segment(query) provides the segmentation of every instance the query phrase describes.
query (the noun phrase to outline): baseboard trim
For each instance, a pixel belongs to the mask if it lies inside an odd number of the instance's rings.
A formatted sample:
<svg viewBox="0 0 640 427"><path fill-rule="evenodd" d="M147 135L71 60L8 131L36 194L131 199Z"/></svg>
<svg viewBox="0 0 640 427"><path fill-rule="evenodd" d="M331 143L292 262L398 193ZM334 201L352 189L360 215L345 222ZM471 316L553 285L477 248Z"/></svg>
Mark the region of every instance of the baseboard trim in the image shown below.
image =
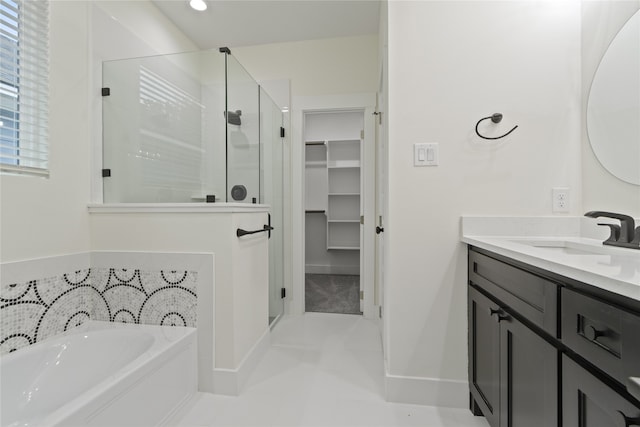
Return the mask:
<svg viewBox="0 0 640 427"><path fill-rule="evenodd" d="M267 327L263 334L245 356L236 369L213 368L213 382L212 393L233 396L238 396L246 384L249 377L270 347L270 328Z"/></svg>
<svg viewBox="0 0 640 427"><path fill-rule="evenodd" d="M325 274L360 275L359 266L342 266L320 265L305 265L305 274Z"/></svg>
<svg viewBox="0 0 640 427"><path fill-rule="evenodd" d="M469 402L469 390L467 382L463 381L441 379L435 378L400 376L385 373L385 386L386 400L391 402L457 408L468 408Z"/></svg>

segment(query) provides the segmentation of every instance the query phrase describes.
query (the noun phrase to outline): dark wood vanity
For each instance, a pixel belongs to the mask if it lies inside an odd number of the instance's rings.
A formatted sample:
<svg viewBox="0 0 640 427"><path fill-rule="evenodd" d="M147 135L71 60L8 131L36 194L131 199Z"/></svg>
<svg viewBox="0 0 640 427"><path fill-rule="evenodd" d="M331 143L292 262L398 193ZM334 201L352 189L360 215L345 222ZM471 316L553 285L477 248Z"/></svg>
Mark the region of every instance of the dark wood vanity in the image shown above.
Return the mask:
<svg viewBox="0 0 640 427"><path fill-rule="evenodd" d="M475 415L484 415L492 427L617 427L640 426L640 398L626 391L631 377L640 377L640 301L605 291L595 286L578 281L469 245L468 274L468 323L470 406Z"/></svg>

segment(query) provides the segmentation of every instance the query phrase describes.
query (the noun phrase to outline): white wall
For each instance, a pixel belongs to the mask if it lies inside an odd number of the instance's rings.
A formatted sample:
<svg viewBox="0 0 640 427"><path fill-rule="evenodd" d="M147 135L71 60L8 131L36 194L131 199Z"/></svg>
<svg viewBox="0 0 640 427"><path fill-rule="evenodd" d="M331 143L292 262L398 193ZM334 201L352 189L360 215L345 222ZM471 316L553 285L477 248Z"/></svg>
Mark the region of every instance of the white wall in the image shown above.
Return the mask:
<svg viewBox="0 0 640 427"><path fill-rule="evenodd" d="M89 251L88 217L86 209L89 193L89 137L90 133L88 108L89 88L89 51L88 2L59 2L51 2L50 11L50 87L49 110L50 178L46 179L23 176L0 175L1 230L0 237L0 250L2 262L14 261L79 252Z"/></svg>
<svg viewBox="0 0 640 427"><path fill-rule="evenodd" d="M267 223L267 214L242 213L233 215L231 230L227 230L232 236L229 247L231 251L231 262L229 266L232 270L232 281L226 284L222 284L233 296L232 300L219 298L216 286L216 310L222 305L233 305L233 364L230 368L237 368L249 354L252 348L269 328L269 268L268 239L265 233L239 238L235 236L236 229L254 230L261 229L263 225ZM224 330L229 321L229 317L216 317L216 331ZM215 357L222 356L229 350L222 347ZM219 367L226 367L220 361Z"/></svg>
<svg viewBox="0 0 640 427"><path fill-rule="evenodd" d="M385 227L386 285L385 302L388 374L416 377L433 382L450 381L463 385L467 378L466 309L466 247L459 242L460 215L469 214L504 215L551 215L551 188L558 186L571 187L571 214L581 214L580 145L580 2L468 2L388 2L389 104L389 169L388 216ZM494 128L496 132L505 131L517 124L519 128L507 138L493 142L482 140L474 134L476 121L495 112L504 113L504 121ZM413 167L413 143L436 142L440 144L440 167Z"/></svg>
<svg viewBox="0 0 640 427"><path fill-rule="evenodd" d="M124 2L86 2L57 0L50 3L50 100L49 105L50 179L21 176L0 175L1 228L0 239L0 253L3 262L88 251L90 247L89 220L86 206L91 198L91 193L97 194L103 183L97 174L91 175L91 170L98 171L101 167L101 125L100 68L102 60L150 54L194 50L195 46L165 17L148 1Z"/></svg>
<svg viewBox="0 0 640 427"><path fill-rule="evenodd" d="M234 233L238 227L248 230L259 229L267 220L266 209L260 209L255 213L118 213L91 214L92 246L94 250L114 251L214 253L216 258L215 277L215 290L212 301L199 301L199 304L212 304L215 308L214 312L215 368L236 369L268 327L268 259L267 240L265 234L238 239Z"/></svg>
<svg viewBox="0 0 640 427"><path fill-rule="evenodd" d="M640 1L636 0L626 1L582 1L582 94L583 98L582 143L583 195L583 211L602 210L625 213L636 217L640 216L640 186L627 183L615 177L604 168L595 156L590 144L586 128L586 109L589 90L594 76L601 59L610 43L623 25L640 7Z"/></svg>

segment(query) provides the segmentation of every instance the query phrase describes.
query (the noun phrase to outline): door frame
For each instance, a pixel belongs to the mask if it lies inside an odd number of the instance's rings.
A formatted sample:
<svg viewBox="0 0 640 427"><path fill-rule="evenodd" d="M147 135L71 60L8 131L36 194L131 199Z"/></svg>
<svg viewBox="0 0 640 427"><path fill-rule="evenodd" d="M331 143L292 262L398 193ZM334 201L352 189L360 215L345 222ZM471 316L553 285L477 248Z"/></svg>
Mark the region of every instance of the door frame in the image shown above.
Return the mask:
<svg viewBox="0 0 640 427"><path fill-rule="evenodd" d="M377 318L377 309L374 299L375 243L375 121L376 93L371 93L358 94L294 97L292 104L291 187L292 264L292 297L285 299L285 313L300 315L305 313L305 208L304 202L305 180L304 117L305 113L324 111L334 112L360 110L364 111L364 133L362 164L363 172L363 204L364 224L361 228L363 243L361 250L361 265L360 278L364 292L363 299L363 317L368 318Z"/></svg>

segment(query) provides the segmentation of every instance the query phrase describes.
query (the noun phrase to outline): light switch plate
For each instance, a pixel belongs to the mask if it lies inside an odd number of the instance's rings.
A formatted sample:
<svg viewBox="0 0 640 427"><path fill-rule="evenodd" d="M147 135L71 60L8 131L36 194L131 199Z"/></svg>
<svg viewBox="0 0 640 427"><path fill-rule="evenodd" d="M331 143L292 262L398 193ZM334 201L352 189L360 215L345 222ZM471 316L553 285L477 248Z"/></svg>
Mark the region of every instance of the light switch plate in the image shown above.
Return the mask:
<svg viewBox="0 0 640 427"><path fill-rule="evenodd" d="M439 154L438 143L415 143L414 146L414 166L437 166L439 163Z"/></svg>

